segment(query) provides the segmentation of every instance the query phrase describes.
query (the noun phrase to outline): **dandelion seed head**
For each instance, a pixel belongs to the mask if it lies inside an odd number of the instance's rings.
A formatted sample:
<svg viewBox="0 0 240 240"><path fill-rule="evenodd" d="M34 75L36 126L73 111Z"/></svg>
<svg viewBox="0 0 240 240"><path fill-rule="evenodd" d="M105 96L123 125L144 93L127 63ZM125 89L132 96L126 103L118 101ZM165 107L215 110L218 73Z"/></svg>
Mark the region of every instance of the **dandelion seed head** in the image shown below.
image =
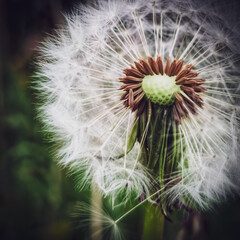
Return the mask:
<svg viewBox="0 0 240 240"><path fill-rule="evenodd" d="M238 38L237 28L232 26L226 21L219 6L211 2L184 1L98 1L90 6L81 6L66 17L66 24L44 42L40 49L42 56L40 60L37 87L42 104L39 115L46 126L47 131L54 133L54 141L61 142L57 156L61 165L65 166L78 175L77 185L81 188L95 181L104 195L117 196L119 192L125 192L126 197L130 192L135 192L138 197L143 193L150 195L157 183L162 187L174 178L182 179L165 189L165 200L170 203L178 200L190 206L197 204L202 209L211 207L211 203L220 201L234 190L238 189L237 179L239 175L238 147L239 143L239 109L237 105L239 97L239 51L236 42Z"/></svg>

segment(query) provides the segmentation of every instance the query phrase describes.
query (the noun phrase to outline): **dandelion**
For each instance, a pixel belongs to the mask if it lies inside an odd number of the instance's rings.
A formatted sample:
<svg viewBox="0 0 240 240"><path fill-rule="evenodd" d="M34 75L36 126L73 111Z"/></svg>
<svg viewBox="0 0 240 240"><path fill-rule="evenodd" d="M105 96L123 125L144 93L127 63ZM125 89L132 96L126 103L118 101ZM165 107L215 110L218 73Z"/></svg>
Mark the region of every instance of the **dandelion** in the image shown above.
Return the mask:
<svg viewBox="0 0 240 240"><path fill-rule="evenodd" d="M142 200L147 200L160 205L165 216L172 207L207 209L214 203L223 200L228 194L238 190L238 143L239 109L237 105L239 88L239 54L235 41L237 35L236 28L225 20L220 7L206 2L197 3L188 1L98 1L89 7L81 6L73 14L66 16L66 26L56 32L56 35L46 40L41 48L43 58L39 62L40 69L38 87L42 101L40 113L47 130L54 133L54 140L61 143L57 156L60 163L79 175L77 184L80 188L89 187L93 182L97 184L103 195L115 198L121 193L126 200L131 192Z"/></svg>

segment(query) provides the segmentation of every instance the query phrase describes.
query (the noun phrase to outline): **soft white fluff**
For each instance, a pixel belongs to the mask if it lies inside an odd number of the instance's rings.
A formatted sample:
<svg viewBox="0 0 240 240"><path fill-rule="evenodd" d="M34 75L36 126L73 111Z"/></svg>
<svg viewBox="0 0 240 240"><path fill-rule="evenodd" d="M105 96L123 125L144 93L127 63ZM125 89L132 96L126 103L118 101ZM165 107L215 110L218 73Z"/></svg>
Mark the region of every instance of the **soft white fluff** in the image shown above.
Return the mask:
<svg viewBox="0 0 240 240"><path fill-rule="evenodd" d="M130 110L125 108L120 100L122 92L118 89L121 85L118 78L123 76L122 70L128 67L140 58L151 56L175 57L184 59L184 63L192 63L200 73L199 77L206 79L205 87L209 90L202 95L205 104L203 109L199 109L199 114L190 117L182 122L180 129L181 135L185 139L187 147L186 155L189 160L188 168L180 163L176 176L182 176L183 180L168 191L173 200L178 198L195 200L203 208L209 207L211 202L222 200L230 190L237 188L239 172L237 131L238 127L237 115L239 109L236 105L236 100L239 88L239 67L235 64L238 57L237 47L234 41L237 37L235 27L225 20L220 7L213 10L213 5L209 3L177 0L178 1L119 1L115 0L103 1L99 0L91 7L81 6L66 17L66 25L52 37L46 40L41 48L42 58L39 62L40 70L38 74L40 78L37 84L42 101L40 112L41 118L46 125L46 130L54 133L54 141L60 142L61 146L58 153L59 163L80 174L78 185L82 187L95 181L104 193L114 195L121 190L136 191L138 195L144 192L149 192L154 177L137 161L141 147L136 143L130 154L126 154L126 144L135 116Z"/></svg>

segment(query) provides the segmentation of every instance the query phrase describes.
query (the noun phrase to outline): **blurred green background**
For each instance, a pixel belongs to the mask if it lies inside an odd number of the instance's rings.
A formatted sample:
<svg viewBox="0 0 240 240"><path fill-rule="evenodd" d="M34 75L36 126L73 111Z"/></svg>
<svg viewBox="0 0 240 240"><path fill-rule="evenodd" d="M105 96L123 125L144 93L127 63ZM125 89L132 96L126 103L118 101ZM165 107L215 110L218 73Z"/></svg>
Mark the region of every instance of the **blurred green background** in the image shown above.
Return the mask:
<svg viewBox="0 0 240 240"><path fill-rule="evenodd" d="M74 187L74 178L67 175L66 171L59 168L52 158L52 146L45 140L46 136L42 133L40 124L36 118L36 100L34 91L31 87L31 77L35 72L34 60L37 55L37 45L49 33L53 33L53 29L60 25L64 21L62 13L70 11L81 2L85 3L87 1L65 0L0 0L0 52L1 56L0 63L0 180L0 239L13 240L18 239L61 240L90 239L88 228L76 228L76 224L81 226L81 216L77 219L72 217L77 201L89 202L90 191L80 192ZM210 239L226 239L235 240L240 239L240 200L235 198L224 204L215 208L212 212L201 215L200 234L194 237L192 231L192 220L175 221L166 225L165 239ZM127 239L140 239L142 208L127 219L130 232ZM138 221L134 220L137 216Z"/></svg>

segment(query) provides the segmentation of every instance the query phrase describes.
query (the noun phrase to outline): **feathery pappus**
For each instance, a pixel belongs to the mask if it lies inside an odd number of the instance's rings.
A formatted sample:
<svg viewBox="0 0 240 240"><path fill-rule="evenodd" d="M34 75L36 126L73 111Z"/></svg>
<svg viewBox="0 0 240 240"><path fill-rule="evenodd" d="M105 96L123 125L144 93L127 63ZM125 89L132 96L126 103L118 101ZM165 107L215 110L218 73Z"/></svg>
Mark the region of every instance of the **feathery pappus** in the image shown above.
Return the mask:
<svg viewBox="0 0 240 240"><path fill-rule="evenodd" d="M60 164L67 167L70 171L78 174L78 187L83 188L95 182L104 195L115 197L121 192L127 196L131 191L142 200L152 196L149 200L160 204L165 214L173 207L205 209L210 208L213 203L223 200L228 194L238 190L239 166L238 156L239 138L239 50L235 40L239 37L236 28L225 20L220 7L215 8L210 2L184 1L136 1L98 0L93 5L81 6L66 17L66 25L57 31L55 36L48 38L40 48L42 56L39 63L37 87L42 104L40 108L39 115L44 123L48 132L54 133L54 141L60 143L57 155Z"/></svg>

